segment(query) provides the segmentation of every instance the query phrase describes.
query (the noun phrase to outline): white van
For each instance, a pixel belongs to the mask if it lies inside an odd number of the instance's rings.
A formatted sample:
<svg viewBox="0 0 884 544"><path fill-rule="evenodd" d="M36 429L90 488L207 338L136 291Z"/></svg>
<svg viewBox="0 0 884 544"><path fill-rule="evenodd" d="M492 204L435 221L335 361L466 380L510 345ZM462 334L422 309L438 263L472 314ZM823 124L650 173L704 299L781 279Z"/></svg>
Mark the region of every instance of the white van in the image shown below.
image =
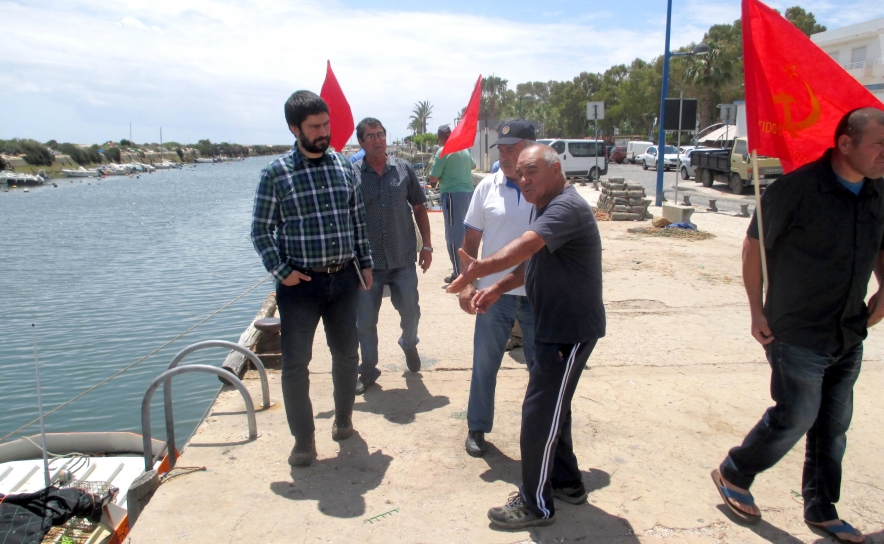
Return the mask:
<svg viewBox="0 0 884 544"><path fill-rule="evenodd" d="M608 169L608 164L605 141L601 140L569 139L542 139L537 142L554 148L559 156L566 178L586 178L597 180L603 175L607 175Z"/></svg>
<svg viewBox="0 0 884 544"><path fill-rule="evenodd" d="M642 141L631 141L627 143L626 157L625 161L636 165L638 156L646 152L647 148L654 145L654 142Z"/></svg>

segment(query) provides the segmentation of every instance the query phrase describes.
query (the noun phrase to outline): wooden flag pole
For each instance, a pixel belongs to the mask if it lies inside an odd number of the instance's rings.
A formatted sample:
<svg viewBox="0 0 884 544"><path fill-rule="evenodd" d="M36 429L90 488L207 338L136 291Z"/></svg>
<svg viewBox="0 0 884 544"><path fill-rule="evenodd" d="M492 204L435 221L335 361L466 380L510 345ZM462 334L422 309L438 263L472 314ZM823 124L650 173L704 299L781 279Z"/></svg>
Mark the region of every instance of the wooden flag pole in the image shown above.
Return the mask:
<svg viewBox="0 0 884 544"><path fill-rule="evenodd" d="M763 227L760 188L759 175L757 159L757 150L753 149L751 155L752 169L755 192L756 207L755 211L757 223L759 239L761 264L763 283L763 290L766 300L767 291L769 287L768 274L766 258L766 250L764 238L764 231Z"/></svg>

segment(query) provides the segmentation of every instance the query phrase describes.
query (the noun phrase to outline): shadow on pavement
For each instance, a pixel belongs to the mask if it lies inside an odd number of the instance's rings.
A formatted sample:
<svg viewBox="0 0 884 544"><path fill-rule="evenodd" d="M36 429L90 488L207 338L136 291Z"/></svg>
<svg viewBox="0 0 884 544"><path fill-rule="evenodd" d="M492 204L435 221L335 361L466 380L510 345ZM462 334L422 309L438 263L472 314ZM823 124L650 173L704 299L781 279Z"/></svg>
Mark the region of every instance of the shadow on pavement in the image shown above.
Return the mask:
<svg viewBox="0 0 884 544"><path fill-rule="evenodd" d="M316 501L319 511L329 516L344 518L351 518L362 516L366 510L364 497L365 493L379 486L393 458L379 450L369 454L367 445L358 432L354 432L352 438L339 442L340 450L334 458L317 460L309 467L294 467L291 471L292 482L282 481L270 483L270 488L275 494L287 499L299 501Z"/></svg>
<svg viewBox="0 0 884 544"><path fill-rule="evenodd" d="M450 404L449 398L445 396L434 396L426 387L420 373L412 373L407 371L403 373L407 388L384 389L380 384L375 384L367 388L362 398L358 397L354 406L354 411L383 415L388 421L398 424L409 424L414 422L416 414L430 412ZM322 419L331 418L334 414L333 410L316 414L315 418Z"/></svg>
<svg viewBox="0 0 884 544"><path fill-rule="evenodd" d="M748 528L760 537L774 544L803 544L803 541L793 536L789 533L771 524L767 521L763 519L754 525L748 525L734 515L726 505L719 504L715 507L726 516L730 521L739 526Z"/></svg>

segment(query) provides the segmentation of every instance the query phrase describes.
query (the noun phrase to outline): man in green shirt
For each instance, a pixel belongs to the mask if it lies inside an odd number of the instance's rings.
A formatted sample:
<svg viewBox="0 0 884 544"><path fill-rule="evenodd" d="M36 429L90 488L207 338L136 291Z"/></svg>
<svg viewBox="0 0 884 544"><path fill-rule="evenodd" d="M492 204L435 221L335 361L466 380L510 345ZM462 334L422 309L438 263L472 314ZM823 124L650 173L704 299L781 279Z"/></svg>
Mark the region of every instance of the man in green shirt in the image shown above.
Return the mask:
<svg viewBox="0 0 884 544"><path fill-rule="evenodd" d="M445 226L446 244L453 271L444 281L449 283L460 274L460 262L458 251L462 246L465 234L464 220L472 198L473 185L471 172L476 166L468 150L463 150L440 157L442 148L435 153L434 163L429 172L428 180L431 186L438 186L441 193L441 202ZM437 132L440 146L444 146L451 133L451 128L444 124Z"/></svg>

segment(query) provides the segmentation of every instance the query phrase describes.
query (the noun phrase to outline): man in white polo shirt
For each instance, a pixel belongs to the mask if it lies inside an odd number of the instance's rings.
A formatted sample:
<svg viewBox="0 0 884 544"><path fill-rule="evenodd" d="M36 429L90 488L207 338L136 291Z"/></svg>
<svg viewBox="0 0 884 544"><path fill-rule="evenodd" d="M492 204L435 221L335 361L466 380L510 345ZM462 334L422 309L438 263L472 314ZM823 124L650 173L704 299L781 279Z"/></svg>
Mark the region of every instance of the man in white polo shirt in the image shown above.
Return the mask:
<svg viewBox="0 0 884 544"><path fill-rule="evenodd" d="M498 129L498 140L493 146L498 146L500 167L496 173L485 178L475 189L464 221L465 231L463 250L474 259L482 242L482 258L491 255L512 241L523 235L529 226L532 205L525 201L517 184L516 161L524 148L535 143L535 130L531 124L521 120L503 123ZM484 435L492 430L496 379L515 320L519 321L522 330L524 354L529 366L534 357L534 325L531 308L523 286L503 294L487 311L476 316L473 363L467 420L468 432L465 447L468 454L480 458L485 452ZM472 302L477 289L475 285L469 285L459 293L460 307L469 314L477 314ZM512 271L508 269L477 280L479 289L489 287Z"/></svg>

